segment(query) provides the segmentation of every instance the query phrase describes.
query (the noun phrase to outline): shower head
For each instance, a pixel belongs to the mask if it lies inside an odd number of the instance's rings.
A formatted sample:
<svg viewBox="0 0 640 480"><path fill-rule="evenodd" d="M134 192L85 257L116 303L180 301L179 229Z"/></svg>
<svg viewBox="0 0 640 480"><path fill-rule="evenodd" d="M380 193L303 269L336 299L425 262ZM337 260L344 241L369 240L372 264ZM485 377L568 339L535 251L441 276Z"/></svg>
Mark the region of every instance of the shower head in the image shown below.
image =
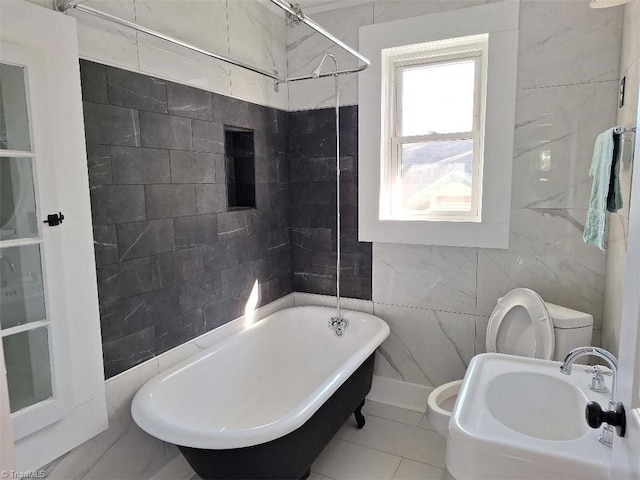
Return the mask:
<svg viewBox="0 0 640 480"><path fill-rule="evenodd" d="M327 58L331 58L333 61L335 66L335 70L334 72L338 70L338 64L336 59L334 55L332 54L325 54L322 59L318 66L314 69L311 75L313 78L317 78L320 76L324 63L325 62Z"/></svg>

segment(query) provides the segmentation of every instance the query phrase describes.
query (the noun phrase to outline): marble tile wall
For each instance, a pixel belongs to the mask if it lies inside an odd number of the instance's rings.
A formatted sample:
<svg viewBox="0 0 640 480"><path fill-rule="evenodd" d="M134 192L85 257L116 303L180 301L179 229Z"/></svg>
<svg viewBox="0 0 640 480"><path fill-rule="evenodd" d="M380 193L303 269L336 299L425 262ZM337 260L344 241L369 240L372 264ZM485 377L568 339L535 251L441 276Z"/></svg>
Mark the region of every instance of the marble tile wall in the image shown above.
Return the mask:
<svg viewBox="0 0 640 480"><path fill-rule="evenodd" d="M619 342L621 334L620 329L624 272L627 248L632 161L635 136L627 133L623 138L623 152L620 177L623 196L623 208L617 212L609 215L609 223L607 249L607 261L602 338L602 346L617 355ZM625 103L617 112L617 125L634 125L637 120L638 88L640 81L640 0L635 0L624 6L621 53L619 74L620 78L626 77L626 88Z"/></svg>
<svg viewBox="0 0 640 480"><path fill-rule="evenodd" d="M593 314L595 321L593 343L600 342L604 304L606 256L596 248L582 244L581 238L591 184L588 174L595 135L616 123L616 100L623 7L591 10L586 0L551 2L543 0L521 0L518 75L510 248L505 250L383 244L373 244L373 311L391 324L391 335L380 350L376 374L433 387L462 377L472 355L484 351L486 325L498 298L516 287L531 287L549 301ZM312 15L316 20L353 46L358 48L358 26L485 4L483 0L438 1L382 0ZM290 74L312 69L324 53L335 51L315 36L294 29L287 32ZM313 89L291 84L290 110L307 110L331 106L331 79L316 82ZM357 79L342 78L341 100L347 104L357 104ZM637 59L637 54L626 52L627 56ZM549 156L550 165L540 161ZM637 8L637 1L626 9Z"/></svg>
<svg viewBox="0 0 640 480"><path fill-rule="evenodd" d="M291 172L291 216L294 291L329 295L336 295L336 275L337 245L336 213L335 112L333 108L328 108L289 113L289 157ZM341 107L340 116L340 135L341 157L340 161L341 191L340 207L341 215L341 296L370 300L372 285L372 260L371 243L358 242L357 179L358 156L357 149L357 106Z"/></svg>
<svg viewBox="0 0 640 480"><path fill-rule="evenodd" d="M161 32L218 54L231 57L270 71L287 72L285 21L282 11L265 0L87 0L86 5ZM82 58L145 74L259 104L284 109L288 107L288 87L282 84L276 92L272 81L257 74L252 73L124 27L120 27L79 12L70 12L78 21L79 50ZM27 0L47 8L52 8L52 0Z"/></svg>
<svg viewBox="0 0 640 480"><path fill-rule="evenodd" d="M286 156L288 113L156 78L82 60L81 69L102 333L105 374L108 378L240 316L255 282L259 282L260 304L268 303L292 291L289 234L289 168ZM250 129L254 132L256 172L256 209L232 210L227 209L224 137L225 125Z"/></svg>

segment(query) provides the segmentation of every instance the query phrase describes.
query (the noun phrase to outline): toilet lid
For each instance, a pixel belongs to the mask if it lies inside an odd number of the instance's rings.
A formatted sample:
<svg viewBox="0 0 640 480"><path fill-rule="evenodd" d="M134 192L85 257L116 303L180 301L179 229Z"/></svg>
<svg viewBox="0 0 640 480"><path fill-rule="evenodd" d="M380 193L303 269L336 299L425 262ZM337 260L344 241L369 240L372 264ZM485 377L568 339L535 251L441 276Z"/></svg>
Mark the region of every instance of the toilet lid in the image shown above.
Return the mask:
<svg viewBox="0 0 640 480"><path fill-rule="evenodd" d="M534 291L524 288L516 288L499 300L490 318L487 329L486 344L487 351L544 359L552 359L555 343L554 328L545 304L541 297Z"/></svg>

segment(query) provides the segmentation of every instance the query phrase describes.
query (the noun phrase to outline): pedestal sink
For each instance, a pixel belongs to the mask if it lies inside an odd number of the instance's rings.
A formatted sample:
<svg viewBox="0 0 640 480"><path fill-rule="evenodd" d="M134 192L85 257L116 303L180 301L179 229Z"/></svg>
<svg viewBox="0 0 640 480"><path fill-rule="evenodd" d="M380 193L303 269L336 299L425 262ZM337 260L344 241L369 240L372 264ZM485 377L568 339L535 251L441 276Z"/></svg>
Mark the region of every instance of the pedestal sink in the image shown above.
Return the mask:
<svg viewBox="0 0 640 480"><path fill-rule="evenodd" d="M449 426L446 461L448 470L457 480L474 479L606 479L609 471L611 449L597 442L598 431L588 427L584 418L585 405L592 399L605 406L610 398L608 393L595 393L588 388L591 377L586 366L576 365L571 376L560 374L560 362L497 354L482 354L473 358L466 375Z"/></svg>

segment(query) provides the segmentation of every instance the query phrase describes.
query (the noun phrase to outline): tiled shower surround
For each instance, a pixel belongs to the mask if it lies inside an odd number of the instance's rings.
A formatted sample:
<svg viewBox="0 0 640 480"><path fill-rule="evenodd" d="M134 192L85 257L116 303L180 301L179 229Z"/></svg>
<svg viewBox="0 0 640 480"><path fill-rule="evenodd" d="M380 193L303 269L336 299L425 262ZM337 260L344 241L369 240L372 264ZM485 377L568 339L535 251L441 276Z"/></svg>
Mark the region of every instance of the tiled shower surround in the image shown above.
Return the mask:
<svg viewBox="0 0 640 480"><path fill-rule="evenodd" d="M291 112L289 122L289 150L292 202L291 214L294 284L295 291L336 295L336 248L337 244L336 213L335 110L331 108ZM372 284L372 243L358 242L357 172L358 168L358 106L348 106L340 109L341 237L341 296L371 300Z"/></svg>
<svg viewBox="0 0 640 480"><path fill-rule="evenodd" d="M335 295L336 210L334 110L330 109L291 113L83 60L81 71L105 372L108 378L240 316L257 280L261 306L294 291ZM357 107L342 108L342 249L342 295L371 299L371 244L357 243ZM255 146L256 209L228 209L225 164L225 126L253 130Z"/></svg>
<svg viewBox="0 0 640 480"><path fill-rule="evenodd" d="M292 291L289 233L289 171L286 153L287 113L169 82L82 60L81 69L104 358L106 377L110 377L241 315L254 284L258 280L261 304L268 303ZM254 130L256 181L256 208L228 211L225 178L224 125Z"/></svg>

